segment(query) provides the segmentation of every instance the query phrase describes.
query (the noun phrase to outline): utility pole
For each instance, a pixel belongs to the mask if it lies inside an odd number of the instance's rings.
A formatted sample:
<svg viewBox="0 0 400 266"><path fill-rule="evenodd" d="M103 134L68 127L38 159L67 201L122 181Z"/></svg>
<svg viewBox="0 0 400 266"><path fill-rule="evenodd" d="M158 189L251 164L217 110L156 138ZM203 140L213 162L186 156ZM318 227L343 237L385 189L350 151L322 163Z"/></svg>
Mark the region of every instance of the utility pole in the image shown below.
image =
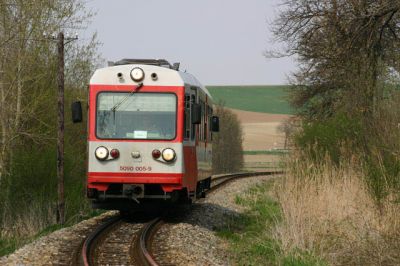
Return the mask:
<svg viewBox="0 0 400 266"><path fill-rule="evenodd" d="M55 39L57 41L58 59L58 74L57 78L58 90L58 123L57 146L57 170L58 192L57 215L57 223L61 225L65 223L65 208L64 185L64 68L65 64L64 59L64 51L65 39L69 42L78 39L77 36L73 38L65 38L63 32L60 32Z"/></svg>
<svg viewBox="0 0 400 266"><path fill-rule="evenodd" d="M58 191L57 221L60 225L65 223L65 208L64 185L64 33L60 32L57 37L58 63L58 76L57 80L58 84L58 121L57 154L57 169Z"/></svg>

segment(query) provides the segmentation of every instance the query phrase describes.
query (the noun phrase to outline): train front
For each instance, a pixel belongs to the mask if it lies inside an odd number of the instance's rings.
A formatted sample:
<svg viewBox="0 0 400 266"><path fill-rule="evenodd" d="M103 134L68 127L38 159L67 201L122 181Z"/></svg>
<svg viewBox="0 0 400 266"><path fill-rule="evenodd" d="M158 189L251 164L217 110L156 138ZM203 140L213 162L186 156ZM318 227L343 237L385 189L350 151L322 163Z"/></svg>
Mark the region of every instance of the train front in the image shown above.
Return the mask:
<svg viewBox="0 0 400 266"><path fill-rule="evenodd" d="M94 208L111 209L126 209L137 203L142 203L159 200L175 200L185 193L183 178L183 155L182 136L184 105L184 85L177 71L164 67L148 65L133 65L129 64L109 67L97 70L91 79L89 91L89 109L88 164L87 195L92 199Z"/></svg>

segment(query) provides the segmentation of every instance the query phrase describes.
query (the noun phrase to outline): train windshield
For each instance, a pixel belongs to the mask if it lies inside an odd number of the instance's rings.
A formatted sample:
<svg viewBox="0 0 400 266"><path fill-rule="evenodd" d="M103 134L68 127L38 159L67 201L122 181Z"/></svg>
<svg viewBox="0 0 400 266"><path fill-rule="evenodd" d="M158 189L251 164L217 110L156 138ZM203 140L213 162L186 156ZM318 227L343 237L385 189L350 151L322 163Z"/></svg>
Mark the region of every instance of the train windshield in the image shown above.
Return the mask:
<svg viewBox="0 0 400 266"><path fill-rule="evenodd" d="M98 138L105 139L143 139L166 140L171 140L175 138L176 134L176 124L177 102L176 95L171 93L140 93L102 92L97 96L96 127L96 134ZM117 104L119 108L112 108L116 106Z"/></svg>

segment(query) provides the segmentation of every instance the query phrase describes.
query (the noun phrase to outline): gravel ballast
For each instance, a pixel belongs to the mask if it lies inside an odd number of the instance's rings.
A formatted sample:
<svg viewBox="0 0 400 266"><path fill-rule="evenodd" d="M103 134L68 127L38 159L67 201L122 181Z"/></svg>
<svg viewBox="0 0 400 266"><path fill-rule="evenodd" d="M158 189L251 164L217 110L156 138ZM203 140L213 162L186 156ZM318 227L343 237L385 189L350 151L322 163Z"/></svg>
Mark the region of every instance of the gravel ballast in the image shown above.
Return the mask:
<svg viewBox="0 0 400 266"><path fill-rule="evenodd" d="M230 218L244 211L243 207L236 204L235 199L236 195L242 194L255 184L264 182L272 177L268 176L256 176L233 181L207 196L207 198L193 204L192 211L181 219L176 223L169 223L161 228L156 237L156 243L161 244L159 247L154 249L155 255L159 254L164 260L168 260L170 264L177 265L230 265L228 253L226 250L226 243L215 235L216 228L221 228ZM74 251L78 248L82 241L92 229L100 222L115 214L115 212L108 212L99 216L79 223L71 227L59 230L37 240L19 249L12 254L0 258L0 265L68 265L70 259Z"/></svg>

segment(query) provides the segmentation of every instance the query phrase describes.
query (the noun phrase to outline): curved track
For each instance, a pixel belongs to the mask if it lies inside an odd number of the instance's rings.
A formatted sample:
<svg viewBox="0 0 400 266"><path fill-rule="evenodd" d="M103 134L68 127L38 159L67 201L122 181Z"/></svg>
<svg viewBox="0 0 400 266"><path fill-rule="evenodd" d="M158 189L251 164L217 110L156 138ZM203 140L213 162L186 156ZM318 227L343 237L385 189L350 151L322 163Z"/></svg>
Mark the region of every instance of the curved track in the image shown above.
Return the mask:
<svg viewBox="0 0 400 266"><path fill-rule="evenodd" d="M283 171L267 171L265 172L248 172L238 173L219 175L214 177L211 181L212 186L211 187L206 193L208 193L212 192L216 190L220 187L234 180L247 177L258 176L272 175L283 174Z"/></svg>
<svg viewBox="0 0 400 266"><path fill-rule="evenodd" d="M151 254L150 248L154 235L163 222L160 218L157 218L145 223L129 221L120 216L114 216L100 225L86 238L78 255L72 265L123 265L157 265Z"/></svg>
<svg viewBox="0 0 400 266"><path fill-rule="evenodd" d="M109 231L121 221L121 217L119 216L114 216L102 224L93 231L86 239L83 244L81 252L81 263L86 266L89 265L94 265L94 253L96 245L100 239L100 237Z"/></svg>
<svg viewBox="0 0 400 266"><path fill-rule="evenodd" d="M141 265L149 265L154 266L158 265L155 259L152 255L150 250L153 239L159 227L161 227L163 223L163 220L159 217L144 225L143 229L137 244L137 252L141 262Z"/></svg>
<svg viewBox="0 0 400 266"><path fill-rule="evenodd" d="M78 256L74 260L76 261L71 264L88 265L116 264L145 265L149 265L154 266L159 264L153 256L151 248L154 237L158 229L163 225L163 221L161 217L157 217L149 222L141 223L130 223L126 221L120 216L114 216L96 228L86 239L83 244ZM239 173L214 176L211 181L212 186L205 194L215 191L222 186L236 179L254 176L283 174L283 171L270 171L266 172ZM123 252L125 250L129 250L120 257L126 257L124 261L117 261L118 253ZM101 245L105 246L105 250L113 255L102 254ZM115 251L105 244L108 240L110 247L115 247ZM108 262L99 258L112 259ZM117 234L122 234L123 236L116 237ZM122 244L118 242L126 242ZM117 233L118 230L122 232ZM123 245L128 247L121 247Z"/></svg>

